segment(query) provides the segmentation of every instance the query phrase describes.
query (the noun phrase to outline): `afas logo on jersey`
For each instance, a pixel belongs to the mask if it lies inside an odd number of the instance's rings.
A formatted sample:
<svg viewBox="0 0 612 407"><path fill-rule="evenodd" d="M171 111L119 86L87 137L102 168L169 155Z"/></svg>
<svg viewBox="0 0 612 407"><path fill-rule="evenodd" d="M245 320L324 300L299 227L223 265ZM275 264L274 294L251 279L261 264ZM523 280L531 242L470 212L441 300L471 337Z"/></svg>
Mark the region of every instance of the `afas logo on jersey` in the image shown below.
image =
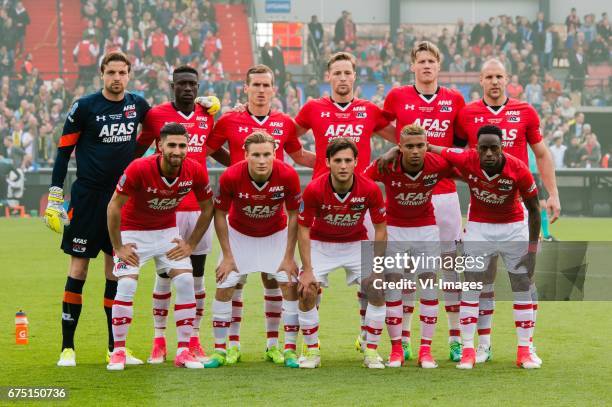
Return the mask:
<svg viewBox="0 0 612 407"><path fill-rule="evenodd" d="M346 124L339 124L335 125L329 125L325 133L325 137L352 136L361 136L363 133L364 125L358 124L360 125Z"/></svg>
<svg viewBox="0 0 612 407"><path fill-rule="evenodd" d="M364 106L356 106L351 109L355 112L364 112L366 111L366 107Z"/></svg>
<svg viewBox="0 0 612 407"><path fill-rule="evenodd" d="M285 124L281 121L271 121L269 124L270 127L283 127L284 125Z"/></svg>

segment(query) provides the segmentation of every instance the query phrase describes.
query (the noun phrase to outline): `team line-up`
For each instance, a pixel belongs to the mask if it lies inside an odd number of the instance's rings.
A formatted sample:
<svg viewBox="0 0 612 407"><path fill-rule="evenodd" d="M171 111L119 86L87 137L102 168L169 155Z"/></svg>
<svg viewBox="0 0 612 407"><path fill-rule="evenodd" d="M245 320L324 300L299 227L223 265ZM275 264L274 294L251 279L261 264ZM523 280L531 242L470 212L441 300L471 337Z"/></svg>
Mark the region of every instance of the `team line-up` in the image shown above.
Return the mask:
<svg viewBox="0 0 612 407"><path fill-rule="evenodd" d="M382 108L354 96L355 58L346 52L335 53L326 64L332 96L308 101L294 119L270 108L274 92L274 74L267 65L254 65L247 73L244 87L248 102L214 120L220 102L214 97L197 98L199 72L188 66L175 67L172 78L173 102L150 107L144 99L126 91L131 64L121 51L105 55L99 67L104 89L75 101L67 116L54 165L45 222L54 231L63 233L61 249L71 257L62 306L62 351L57 366L76 366L74 337L82 307L82 294L90 259L104 251L106 280L104 302L108 328L107 369L116 370L142 363L126 346L140 266L153 258L157 271L153 295L154 340L148 363L164 363L167 353L165 334L173 284L175 291L174 315L178 342L174 362L177 367L212 368L239 363L243 287L250 273L260 273L264 291L266 340L265 359L288 367L315 368L322 364L318 334L321 293L330 272L343 267L347 284L359 284L361 331L354 345L363 352L363 365L368 368L399 367L414 357L422 368L438 367L430 349L439 311L436 276L441 273L446 283L442 289L449 329L449 358L464 370L492 359L491 337L496 261L501 256L509 272L514 299L513 311L518 341L516 365L525 368L539 368L542 363L532 344L538 304L533 275L542 214L550 213L553 222L561 212L552 161L540 135L538 114L529 104L504 96L507 74L502 63L494 59L484 62L480 77L484 98L466 105L459 92L438 85L441 53L431 42L418 42L411 53L415 84L391 89ZM464 240L463 256L484 259L458 275L452 267L435 268L424 263L409 270L399 267L384 270L384 282L419 281L421 287L383 290L374 286L373 264L362 265L363 244L377 257L407 254L458 259L456 241ZM213 228L221 246L212 311L214 350L207 356L200 343L200 327L205 303L204 271L207 254L211 253ZM468 183L471 197L468 219L464 232L454 179ZM68 212L64 208L63 186L71 153L75 153L78 177L72 186ZM211 192L205 163L208 154L228 168L219 179L217 193ZM370 139L375 134L395 145L380 160L370 163ZM410 334L416 296L419 300L421 335L418 355L413 354ZM313 179L302 192L296 169L283 162L285 152L298 164L313 168ZM391 352L386 363L377 350L385 324L391 341ZM532 176L527 165L527 148L533 149L541 178ZM315 153L305 150L298 138L310 130L314 135ZM153 142L157 153L140 158ZM300 356L296 345L299 331L304 339ZM284 326L284 345L279 344L280 320ZM297 244L302 266L293 259ZM377 183L385 187L385 199Z"/></svg>

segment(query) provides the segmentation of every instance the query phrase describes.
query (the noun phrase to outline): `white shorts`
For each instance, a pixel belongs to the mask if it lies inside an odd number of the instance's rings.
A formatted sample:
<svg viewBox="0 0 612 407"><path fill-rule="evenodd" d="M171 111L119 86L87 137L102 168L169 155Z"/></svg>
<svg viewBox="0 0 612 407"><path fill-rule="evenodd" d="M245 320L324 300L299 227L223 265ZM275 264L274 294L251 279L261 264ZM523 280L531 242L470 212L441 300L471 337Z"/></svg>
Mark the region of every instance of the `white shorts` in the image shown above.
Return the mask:
<svg viewBox="0 0 612 407"><path fill-rule="evenodd" d="M403 227L387 226L388 237L387 250L387 256L394 256L398 253L407 253L413 257L424 257L419 263L419 268L413 271L417 274L424 271L436 271L435 263L437 264L440 253L440 240L439 229L437 225L429 225L431 226L413 227ZM403 269L398 270L393 270L393 272L402 273ZM425 257L432 257L431 261L426 261Z"/></svg>
<svg viewBox="0 0 612 407"><path fill-rule="evenodd" d="M473 257L482 256L484 260L484 267L477 267L468 271L482 271L486 270L492 257L500 254L507 269L511 273L520 274L528 272L524 267L514 270L520 259L528 252L529 236L528 226L522 221L510 223L499 224L468 221L463 239L464 243L464 255Z"/></svg>
<svg viewBox="0 0 612 407"><path fill-rule="evenodd" d="M462 219L458 195L457 192L442 194L434 194L432 197L432 203L434 207L434 213L439 230L441 245L441 253L451 253L456 251L456 242L461 239Z"/></svg>
<svg viewBox="0 0 612 407"><path fill-rule="evenodd" d="M283 259L287 242L287 230L286 228L269 236L261 237L254 237L242 234L228 224L229 234L229 242L236 265L238 269L238 273L232 272L224 282L217 285L217 288L226 288L233 287L237 284L245 284L247 275L256 272L265 272L270 277L281 283L285 283L289 281L286 272L276 272ZM223 260L223 255L221 251L219 259L219 263Z"/></svg>
<svg viewBox="0 0 612 407"><path fill-rule="evenodd" d="M179 260L172 260L168 259L165 253L177 245L171 241L176 238L181 238L177 227L167 228L169 229L140 231L133 230L120 232L123 244L132 243L137 244L136 252L139 257L140 263L138 267L129 266L114 255L114 261L115 265L112 273L117 277L134 274L138 274L140 269L149 259L153 258L156 266L156 270L158 274L169 272L171 269L190 270L193 268L189 257Z"/></svg>
<svg viewBox="0 0 612 407"><path fill-rule="evenodd" d="M314 275L318 283L325 287L329 287L328 274L338 268L344 268L346 275L346 285L361 284L361 241L336 243L311 240L311 259Z"/></svg>
<svg viewBox="0 0 612 407"><path fill-rule="evenodd" d="M201 212L199 211L178 211L176 214L176 221L179 232L183 240L188 240L194 229ZM212 249L212 237L214 226L212 220L209 226L202 238L193 251L191 255L199 255L210 254Z"/></svg>

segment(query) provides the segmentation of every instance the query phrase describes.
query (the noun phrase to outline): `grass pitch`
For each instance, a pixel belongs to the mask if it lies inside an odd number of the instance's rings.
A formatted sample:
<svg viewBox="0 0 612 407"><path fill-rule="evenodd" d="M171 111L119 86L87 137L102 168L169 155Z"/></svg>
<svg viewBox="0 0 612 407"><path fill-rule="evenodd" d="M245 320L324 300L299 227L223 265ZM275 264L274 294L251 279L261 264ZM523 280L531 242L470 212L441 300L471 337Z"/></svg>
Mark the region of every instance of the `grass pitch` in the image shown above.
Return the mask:
<svg viewBox="0 0 612 407"><path fill-rule="evenodd" d="M611 405L612 357L610 346L612 302L541 302L536 331L537 352L544 361L543 369L535 371L518 370L514 365L516 340L510 302L498 302L494 320L494 360L471 371L459 371L447 360L446 319L442 309L432 351L441 366L434 370L421 370L411 360L405 368L369 371L361 367L361 356L352 347L359 325L355 288L344 286L343 273L332 275L330 288L325 290L321 310L322 368L308 371L278 367L262 360L265 344L261 282L253 275L245 288L242 333L243 362L233 367L195 371L179 370L171 364L129 367L123 372L107 372L105 368L106 324L102 304L104 278L101 258L92 262L84 292L84 304L76 337L77 368L59 368L55 366L61 346L61 299L69 258L59 251L60 237L47 230L39 219L2 219L0 223L0 262L4 270L0 295L1 348L0 386L60 386L69 389L68 405L226 405L230 404L271 405L514 405ZM147 358L152 337L151 296L154 270L150 264L143 269L135 301L135 319L128 337L128 344L140 358ZM553 234L563 240L611 240L612 219L564 218L551 228ZM211 349L210 305L214 286L213 268L218 249L210 256L206 269L207 299L202 331L206 350ZM26 310L30 323L30 345L14 345L14 313L20 309ZM168 333L170 351L176 341L170 315ZM413 321L413 349L417 349L418 317ZM385 333L380 354L387 355L389 347Z"/></svg>

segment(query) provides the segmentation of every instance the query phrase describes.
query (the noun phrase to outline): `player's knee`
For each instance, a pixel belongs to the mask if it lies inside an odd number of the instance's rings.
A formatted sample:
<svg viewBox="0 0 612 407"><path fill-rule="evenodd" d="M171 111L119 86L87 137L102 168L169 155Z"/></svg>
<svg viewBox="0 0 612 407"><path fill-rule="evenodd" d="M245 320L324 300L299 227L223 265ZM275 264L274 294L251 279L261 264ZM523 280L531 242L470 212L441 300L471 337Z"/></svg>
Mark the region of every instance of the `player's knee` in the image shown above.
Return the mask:
<svg viewBox="0 0 612 407"><path fill-rule="evenodd" d="M126 276L119 279L118 281L116 299L120 301L131 302L133 299L136 291L137 285L137 279Z"/></svg>
<svg viewBox="0 0 612 407"><path fill-rule="evenodd" d="M232 296L235 288L233 287L229 287L227 288L217 288L216 291L215 296L215 300L222 302L232 301ZM237 284L236 289L238 286Z"/></svg>
<svg viewBox="0 0 612 407"><path fill-rule="evenodd" d="M192 291L194 282L192 274L188 272L184 272L182 273L178 273L172 277L172 281L177 291L182 291L191 289Z"/></svg>
<svg viewBox="0 0 612 407"><path fill-rule="evenodd" d="M270 276L266 273L261 273L261 279L264 287L268 289L274 289L279 288L279 286L276 280L272 278L273 279L267 278Z"/></svg>
<svg viewBox="0 0 612 407"><path fill-rule="evenodd" d="M297 283L279 283L280 288L281 288L283 298L283 302L285 300L294 301L298 299L297 288Z"/></svg>
<svg viewBox="0 0 612 407"><path fill-rule="evenodd" d="M73 278L81 280L85 280L87 276L89 263L89 259L83 258L78 258L72 257L69 268L69 276Z"/></svg>
<svg viewBox="0 0 612 407"><path fill-rule="evenodd" d="M206 259L206 255L193 255L191 256L190 257L191 261L193 270L193 276L196 277L203 277L204 275L205 265Z"/></svg>
<svg viewBox="0 0 612 407"><path fill-rule="evenodd" d="M530 290L531 282L529 276L525 273L518 274L514 273L510 273L510 279L511 287L513 292L529 292Z"/></svg>

